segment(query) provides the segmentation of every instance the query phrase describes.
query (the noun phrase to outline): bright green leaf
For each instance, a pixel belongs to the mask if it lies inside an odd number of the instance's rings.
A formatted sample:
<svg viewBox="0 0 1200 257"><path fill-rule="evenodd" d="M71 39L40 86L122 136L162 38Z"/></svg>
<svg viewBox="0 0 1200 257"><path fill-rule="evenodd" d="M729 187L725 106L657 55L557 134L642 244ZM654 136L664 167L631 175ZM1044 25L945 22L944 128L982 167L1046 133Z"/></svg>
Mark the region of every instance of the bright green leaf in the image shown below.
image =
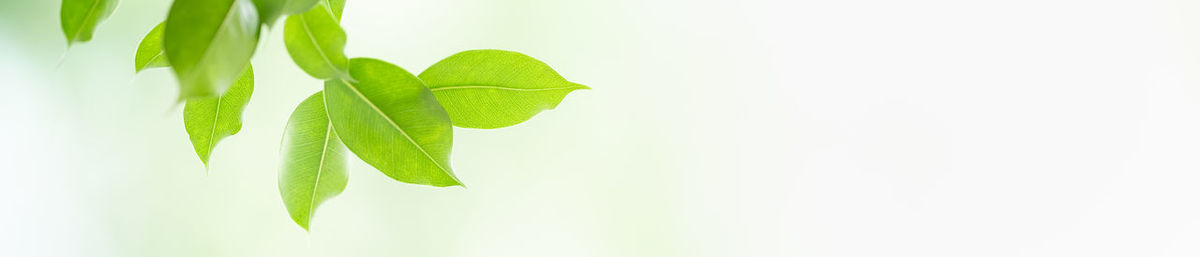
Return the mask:
<svg viewBox="0 0 1200 257"><path fill-rule="evenodd" d="M260 26L254 5L248 0L175 0L167 17L164 32L164 47L169 61L179 80L181 91L181 98L219 96L234 83L247 67L257 44Z"/></svg>
<svg viewBox="0 0 1200 257"><path fill-rule="evenodd" d="M219 97L204 97L187 99L183 113L185 128L196 152L203 163L207 166L210 157L217 142L226 137L238 133L242 126L242 114L245 107L248 103L253 90L254 80L252 67L247 67L232 87Z"/></svg>
<svg viewBox="0 0 1200 257"><path fill-rule="evenodd" d="M305 230L309 229L312 216L316 208L323 202L339 194L345 189L348 179L345 156L345 148L340 141L326 115L323 94L318 92L302 102L291 115L284 133L281 149L283 163L278 180L280 193L292 219Z"/></svg>
<svg viewBox="0 0 1200 257"><path fill-rule="evenodd" d="M500 50L472 50L458 53L435 64L420 74L420 78L431 90L448 113L454 125L459 127L489 129L511 126L528 120L541 111L555 108L567 94L575 90L591 88L566 80L545 63L520 53Z"/></svg>
<svg viewBox="0 0 1200 257"><path fill-rule="evenodd" d="M402 182L443 187L463 184L454 175L449 165L449 159L452 143L452 127L448 117L433 95L418 78L398 66L379 60L363 58L350 59L350 74L358 81L353 83L343 80L330 80L325 83L325 101L329 117L337 133L348 149L364 161L391 177Z"/></svg>
<svg viewBox="0 0 1200 257"><path fill-rule="evenodd" d="M269 24L282 15L288 15L302 13L312 9L316 4L323 0L252 0L256 6L261 21L265 24Z"/></svg>
<svg viewBox="0 0 1200 257"><path fill-rule="evenodd" d="M346 0L321 0L325 5L329 6L331 11L336 19L340 22L345 5Z"/></svg>
<svg viewBox="0 0 1200 257"><path fill-rule="evenodd" d="M163 40L164 23L160 23L150 31L141 41L137 49L135 59L135 71L139 72L148 68L169 67L170 65L163 50L162 44Z"/></svg>
<svg viewBox="0 0 1200 257"><path fill-rule="evenodd" d="M62 30L68 41L68 45L78 42L86 42L91 40L95 29L99 23L110 15L115 9L118 3L118 0L63 0L60 8L60 19Z"/></svg>
<svg viewBox="0 0 1200 257"><path fill-rule="evenodd" d="M300 68L313 77L324 80L337 78L354 81L347 74L348 59L343 52L346 40L346 34L342 29L327 3L323 3L302 14L289 16L286 20L284 27L284 34L285 44L289 53L294 61Z"/></svg>

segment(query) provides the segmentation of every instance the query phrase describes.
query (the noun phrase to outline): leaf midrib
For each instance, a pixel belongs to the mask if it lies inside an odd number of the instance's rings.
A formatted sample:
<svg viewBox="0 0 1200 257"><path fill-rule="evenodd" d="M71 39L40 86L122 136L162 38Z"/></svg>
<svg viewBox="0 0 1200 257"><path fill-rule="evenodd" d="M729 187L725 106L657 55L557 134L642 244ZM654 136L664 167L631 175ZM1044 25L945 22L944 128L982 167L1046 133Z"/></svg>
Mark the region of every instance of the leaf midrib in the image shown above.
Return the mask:
<svg viewBox="0 0 1200 257"><path fill-rule="evenodd" d="M207 165L208 160L212 157L211 155L213 151L213 147L215 146L215 133L217 129L217 125L219 122L220 115L220 111L224 96L221 97L217 97L216 110L214 115L213 124L210 134L206 157L205 164Z"/></svg>
<svg viewBox="0 0 1200 257"><path fill-rule="evenodd" d="M91 18L94 13L96 8L102 0L95 0L94 2L93 0L93 5L89 9L83 20L80 21L77 30L72 37L72 41L78 40L79 35L82 31L85 26L84 25L87 21L87 20Z"/></svg>
<svg viewBox="0 0 1200 257"><path fill-rule="evenodd" d="M163 54L164 56L164 51L160 51L157 53L146 61L146 62L141 65L138 70L143 70L151 64L154 63L155 60L159 59Z"/></svg>
<svg viewBox="0 0 1200 257"><path fill-rule="evenodd" d="M383 117L390 125L398 131L425 156L440 170L460 185L463 184L455 176L448 171L425 150L424 147L419 144L413 139L388 116L369 99L364 95L352 84L344 80L338 80L350 89L368 105L379 115Z"/></svg>
<svg viewBox="0 0 1200 257"><path fill-rule="evenodd" d="M323 5L324 3L325 8L330 15L331 18L332 16L335 20L339 21L338 22L340 26L340 17L339 17L333 13L332 8L332 4L328 1L330 0L322 0Z"/></svg>
<svg viewBox="0 0 1200 257"><path fill-rule="evenodd" d="M325 168L324 164L328 152L330 136L333 130L331 122L328 122L322 148L320 160L318 164L318 169L315 176L313 190L310 199L306 222L305 227L309 226L313 215L313 211L315 208L315 199L318 191L322 173Z"/></svg>
<svg viewBox="0 0 1200 257"><path fill-rule="evenodd" d="M307 21L307 17L303 14L298 14L302 26L306 35L326 65L330 67L334 72L340 75L342 72L334 65L313 35L313 33L309 26Z"/></svg>
<svg viewBox="0 0 1200 257"><path fill-rule="evenodd" d="M236 10L237 0L231 1L231 3L220 23L217 28L208 39L208 41L204 48L201 52L201 58L193 65L191 67L193 70L200 66L201 63L208 59L209 56L208 51L211 47L217 36L228 23L229 18L233 15L230 14ZM189 78L189 79L193 79L197 76L199 76L199 72L191 72Z"/></svg>

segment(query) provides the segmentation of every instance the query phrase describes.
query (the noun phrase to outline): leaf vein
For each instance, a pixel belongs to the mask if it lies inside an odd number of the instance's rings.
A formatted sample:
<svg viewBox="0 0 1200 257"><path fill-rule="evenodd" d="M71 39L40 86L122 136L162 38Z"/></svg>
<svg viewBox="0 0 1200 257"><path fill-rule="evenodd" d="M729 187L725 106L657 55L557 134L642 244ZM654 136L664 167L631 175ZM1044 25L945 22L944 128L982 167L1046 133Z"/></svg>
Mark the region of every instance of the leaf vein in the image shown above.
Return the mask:
<svg viewBox="0 0 1200 257"><path fill-rule="evenodd" d="M142 69L144 69L151 64L155 62L155 60L159 59L165 53L162 51L160 51L155 55L148 59L146 63L143 63L139 70Z"/></svg>
<svg viewBox="0 0 1200 257"><path fill-rule="evenodd" d="M217 124L219 123L220 113L221 106L223 101L223 97L217 97L217 101L215 111L212 128L210 133L210 137L208 139L209 142L207 150L206 159L211 159L211 155L213 151L213 148L215 144L215 133L217 129ZM205 161L206 167L208 161Z"/></svg>
<svg viewBox="0 0 1200 257"><path fill-rule="evenodd" d="M88 19L90 19L94 13L97 7L102 0L95 0L92 5L89 9L83 20L81 20L79 26L74 34L72 38L72 40L77 40L84 27L84 23L86 23Z"/></svg>
<svg viewBox="0 0 1200 257"><path fill-rule="evenodd" d="M317 193L319 189L319 185L322 173L325 168L324 164L326 156L328 155L328 151L330 135L333 130L332 123L329 123L326 130L326 134L323 143L320 160L318 164L318 169L316 174L314 178L314 185L313 187L308 210L308 219L305 223L311 223L312 218L315 207L315 200Z"/></svg>
<svg viewBox="0 0 1200 257"><path fill-rule="evenodd" d="M202 57L190 68L194 69L199 66L200 66L201 62L208 60L208 51L211 47L216 38L221 31L229 22L229 19L234 15L230 15L238 8L234 5L238 5L237 1L233 1L229 7L217 28L208 39L209 43L205 45L204 50L200 51ZM191 72L189 78L189 79L193 79L197 76L200 76L200 72Z"/></svg>
<svg viewBox="0 0 1200 257"><path fill-rule="evenodd" d="M461 185L461 181L448 171L425 150L424 147L419 144L412 138L408 134L408 133L401 128L388 116L348 81L340 80L340 81L349 88L359 97L371 107L374 111L385 119L391 126L397 130L424 155L440 170L450 176L453 180Z"/></svg>
<svg viewBox="0 0 1200 257"><path fill-rule="evenodd" d="M300 14L298 18L299 18L307 36L315 49L326 65L330 67L334 71L339 74L342 72L334 65L325 52L318 43L314 36L312 31L308 25L307 18L304 14Z"/></svg>

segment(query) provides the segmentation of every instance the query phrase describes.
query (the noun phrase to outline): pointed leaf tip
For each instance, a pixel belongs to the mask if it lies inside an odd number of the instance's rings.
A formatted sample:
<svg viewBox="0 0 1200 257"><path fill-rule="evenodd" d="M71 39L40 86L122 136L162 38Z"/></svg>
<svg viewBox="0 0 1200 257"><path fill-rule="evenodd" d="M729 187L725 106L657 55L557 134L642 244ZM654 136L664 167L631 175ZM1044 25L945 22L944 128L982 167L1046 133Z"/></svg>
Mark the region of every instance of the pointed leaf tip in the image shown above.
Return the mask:
<svg viewBox="0 0 1200 257"><path fill-rule="evenodd" d="M221 139L238 133L242 126L242 115L245 107L248 103L253 90L254 80L252 68L247 67L239 78L229 90L219 97L213 97L191 98L186 100L183 112L184 124L190 140L196 153L207 169L213 151L216 145Z"/></svg>
<svg viewBox="0 0 1200 257"><path fill-rule="evenodd" d="M286 126L281 146L282 164L279 173L278 185L282 199L291 217L296 224L308 231L316 208L325 201L343 192L348 180L348 175L345 158L345 148L330 123L326 114L323 93L318 92L305 100L293 111Z"/></svg>
<svg viewBox="0 0 1200 257"><path fill-rule="evenodd" d="M490 129L506 127L518 124L530 119L541 111L555 108L571 91L582 89L590 89L590 87L568 81L546 64L529 56L517 52L498 50L470 50L453 55L433 65L420 74L420 78L427 84L452 119L454 126L469 128Z"/></svg>
<svg viewBox="0 0 1200 257"><path fill-rule="evenodd" d="M162 46L163 38L164 23L161 22L149 32L142 39L136 51L135 59L135 72L139 72L143 70L152 68L169 67L170 65Z"/></svg>
<svg viewBox="0 0 1200 257"><path fill-rule="evenodd" d="M68 44L68 48L77 42L87 42L91 40L97 26L104 20L111 15L118 5L118 0L62 0L60 8L60 24Z"/></svg>
<svg viewBox="0 0 1200 257"><path fill-rule="evenodd" d="M325 84L325 99L329 117L344 144L361 159L387 175L402 182L441 187L463 185L451 169L449 161L453 130L449 118L430 91L419 79L398 66L379 60L363 58L350 59L350 74L358 81L328 80Z"/></svg>

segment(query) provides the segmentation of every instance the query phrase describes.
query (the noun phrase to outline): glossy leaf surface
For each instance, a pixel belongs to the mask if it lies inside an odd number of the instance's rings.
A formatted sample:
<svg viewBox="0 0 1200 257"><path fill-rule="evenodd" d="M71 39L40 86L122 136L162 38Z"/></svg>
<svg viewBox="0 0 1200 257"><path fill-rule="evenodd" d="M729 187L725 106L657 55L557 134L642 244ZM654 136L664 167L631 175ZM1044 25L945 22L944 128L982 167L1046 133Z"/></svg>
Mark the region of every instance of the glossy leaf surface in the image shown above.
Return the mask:
<svg viewBox="0 0 1200 257"><path fill-rule="evenodd" d="M453 55L433 65L419 75L428 86L448 113L455 126L486 129L506 127L526 121L542 111L555 108L569 92L590 87L567 81L550 67L544 63L521 53L499 50L470 50Z"/></svg>
<svg viewBox="0 0 1200 257"><path fill-rule="evenodd" d="M164 30L164 48L171 66L177 75L181 89L181 98L218 96L233 84L247 67L257 44L259 33L259 20L253 4L248 0L175 0L168 15Z"/></svg>
<svg viewBox="0 0 1200 257"><path fill-rule="evenodd" d="M286 19L284 30L285 45L294 62L303 70L313 77L324 80L337 78L351 80L347 71L348 60L344 53L344 49L347 37L329 5L323 2L305 13L290 16Z"/></svg>
<svg viewBox="0 0 1200 257"><path fill-rule="evenodd" d="M402 182L443 187L462 184L451 171L449 160L452 143L452 128L449 118L432 94L418 78L398 66L379 60L363 58L350 59L350 73L358 81L353 83L343 80L330 80L325 82L325 99L329 117L337 133L347 148L361 159L391 177Z"/></svg>
<svg viewBox="0 0 1200 257"><path fill-rule="evenodd" d="M69 45L78 42L86 42L91 40L98 24L112 14L118 4L118 0L62 0L60 8L60 19L61 27Z"/></svg>
<svg viewBox="0 0 1200 257"><path fill-rule="evenodd" d="M207 166L215 146L221 139L239 132L242 126L242 114L251 97L254 85L254 77L252 68L247 67L239 78L228 91L219 97L206 97L187 99L184 109L183 114L185 128L193 145L195 151L203 163Z"/></svg>
<svg viewBox="0 0 1200 257"><path fill-rule="evenodd" d="M168 67L170 66L162 46L163 39L164 23L160 23L150 31L141 41L136 51L135 62L135 71L139 72L145 69L151 68Z"/></svg>
<svg viewBox="0 0 1200 257"><path fill-rule="evenodd" d="M339 194L345 189L348 179L345 156L345 148L340 141L326 115L323 94L319 91L302 102L291 115L284 133L281 146L282 162L278 180L281 196L292 219L301 227L308 230L315 209L323 202Z"/></svg>

